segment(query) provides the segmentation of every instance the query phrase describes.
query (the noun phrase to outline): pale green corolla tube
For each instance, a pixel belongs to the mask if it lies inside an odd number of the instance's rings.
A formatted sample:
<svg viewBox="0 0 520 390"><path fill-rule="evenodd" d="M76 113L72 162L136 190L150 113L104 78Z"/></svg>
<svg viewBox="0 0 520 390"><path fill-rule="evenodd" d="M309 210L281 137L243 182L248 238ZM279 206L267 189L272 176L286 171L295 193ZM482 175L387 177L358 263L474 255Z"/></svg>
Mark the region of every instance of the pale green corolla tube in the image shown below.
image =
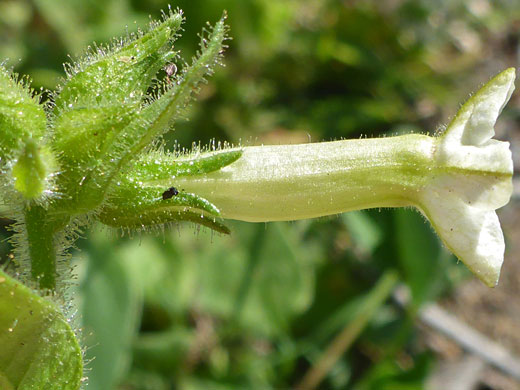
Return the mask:
<svg viewBox="0 0 520 390"><path fill-rule="evenodd" d="M496 76L465 103L442 135L434 137L416 134L385 138L349 140L311 144L245 147L239 160L207 175L179 177L169 181L185 191L194 193L214 204L220 211L221 217L254 222L303 219L368 208L414 206L427 217L446 246L490 287L497 283L504 254L504 238L495 210L508 202L512 192L513 164L508 142L494 140L494 124L503 107L509 99L514 88L515 69L508 69Z"/></svg>

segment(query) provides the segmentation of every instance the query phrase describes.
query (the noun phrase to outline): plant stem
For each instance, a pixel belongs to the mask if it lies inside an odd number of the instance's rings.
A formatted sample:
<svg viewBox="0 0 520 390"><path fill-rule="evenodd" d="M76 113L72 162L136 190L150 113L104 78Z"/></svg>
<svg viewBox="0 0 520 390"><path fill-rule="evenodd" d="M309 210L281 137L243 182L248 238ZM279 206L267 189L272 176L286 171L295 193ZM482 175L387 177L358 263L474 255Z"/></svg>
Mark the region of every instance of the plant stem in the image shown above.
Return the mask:
<svg viewBox="0 0 520 390"><path fill-rule="evenodd" d="M56 290L56 250L54 244L54 236L55 230L48 220L48 214L46 209L38 205L33 204L25 208L24 214L26 226L28 248L31 265L31 276L33 280L38 282L41 289L52 290Z"/></svg>

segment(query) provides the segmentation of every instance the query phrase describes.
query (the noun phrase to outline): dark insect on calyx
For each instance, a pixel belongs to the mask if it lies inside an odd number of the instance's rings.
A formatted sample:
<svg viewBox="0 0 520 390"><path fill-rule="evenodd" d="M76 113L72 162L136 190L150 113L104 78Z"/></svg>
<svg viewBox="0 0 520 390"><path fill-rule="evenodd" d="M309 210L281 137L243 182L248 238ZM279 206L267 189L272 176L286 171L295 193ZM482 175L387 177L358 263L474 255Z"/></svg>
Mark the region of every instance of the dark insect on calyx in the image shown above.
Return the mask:
<svg viewBox="0 0 520 390"><path fill-rule="evenodd" d="M171 198L174 196L178 195L179 191L174 187L170 187L170 188L163 192L162 197L163 200L166 200Z"/></svg>

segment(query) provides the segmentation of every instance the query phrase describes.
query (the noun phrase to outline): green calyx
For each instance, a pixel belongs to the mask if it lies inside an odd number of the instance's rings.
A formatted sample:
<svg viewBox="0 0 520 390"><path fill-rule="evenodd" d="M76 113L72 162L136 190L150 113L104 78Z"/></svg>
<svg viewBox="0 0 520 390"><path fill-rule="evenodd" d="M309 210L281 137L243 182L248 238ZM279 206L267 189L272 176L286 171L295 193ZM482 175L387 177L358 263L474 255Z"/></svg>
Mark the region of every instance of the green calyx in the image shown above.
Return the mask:
<svg viewBox="0 0 520 390"><path fill-rule="evenodd" d="M57 178L69 196L60 206L73 214L85 213L100 206L114 179L129 162L136 159L145 148L170 129L190 101L200 82L213 72L214 67L219 64L227 29L222 18L202 43L200 54L173 79L160 84L155 84L153 95L145 95L158 71L167 66L177 55L172 44L183 19L182 13L170 13L161 24L153 23L150 31L112 53L91 61L89 65L79 68L69 77L56 98L55 142L56 148L63 151L62 163L67 174Z"/></svg>
<svg viewBox="0 0 520 390"><path fill-rule="evenodd" d="M172 70L180 55L173 46L184 19L182 12L170 10L160 22L152 22L147 31L129 35L108 47L97 47L76 64L67 68L67 77L54 95L52 104L42 105L27 86L2 68L0 74L0 123L3 132L0 138L0 160L2 199L9 215L17 221L13 242L18 263L29 271L23 274L44 291L61 293L64 265L68 258L65 251L72 243L84 225L95 219L117 228L140 229L182 221L190 221L226 233L230 231L219 221L220 211L215 205L197 194L180 189L173 195L163 195L172 185L162 188L138 186L127 173L146 151L159 142L161 136L172 128L178 118L182 116L199 86L221 61L227 30L224 17L202 36L200 50L190 64L186 64L175 74ZM199 167L191 173L200 174L223 167L238 158L235 152L220 154L207 160L194 157L188 162L180 158L176 175L190 174L189 164ZM162 71L167 77L160 81ZM125 187L121 183L134 183Z"/></svg>

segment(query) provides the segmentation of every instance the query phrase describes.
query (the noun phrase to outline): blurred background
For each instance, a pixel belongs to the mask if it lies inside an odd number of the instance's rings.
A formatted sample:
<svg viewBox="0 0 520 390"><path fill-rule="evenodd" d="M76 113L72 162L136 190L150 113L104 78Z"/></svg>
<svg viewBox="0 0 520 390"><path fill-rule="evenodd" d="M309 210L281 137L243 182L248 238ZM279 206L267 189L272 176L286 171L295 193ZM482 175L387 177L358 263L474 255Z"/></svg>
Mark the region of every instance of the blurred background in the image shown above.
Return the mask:
<svg viewBox="0 0 520 390"><path fill-rule="evenodd" d="M499 287L489 290L443 247L425 219L414 210L372 210L292 223L253 224L229 222L233 234L225 237L187 224L165 230L127 236L95 226L78 242L72 256L79 282L74 292L85 349L90 390L245 389L520 389L520 267L517 258L520 251L519 198L517 189L511 203L499 211L507 242L506 259ZM438 131L469 95L498 71L519 65L520 3L515 0L387 0L383 1L281 0L186 0L170 3L185 11L184 35L175 44L187 61L196 51L201 29L227 11L232 33L224 64L202 89L187 115L166 138L167 144L188 147L194 142L208 143L213 138L246 145L290 143ZM91 42L103 43L147 24L150 17L158 19L169 3L162 0L0 0L0 60L17 72L31 75L35 89L53 89L63 75L63 63L80 56ZM520 94L515 94L496 125L497 137L511 142L516 166L520 163ZM10 235L2 219L0 253L4 262L12 251L5 239ZM500 352L487 344L491 340L510 354L500 361Z"/></svg>

